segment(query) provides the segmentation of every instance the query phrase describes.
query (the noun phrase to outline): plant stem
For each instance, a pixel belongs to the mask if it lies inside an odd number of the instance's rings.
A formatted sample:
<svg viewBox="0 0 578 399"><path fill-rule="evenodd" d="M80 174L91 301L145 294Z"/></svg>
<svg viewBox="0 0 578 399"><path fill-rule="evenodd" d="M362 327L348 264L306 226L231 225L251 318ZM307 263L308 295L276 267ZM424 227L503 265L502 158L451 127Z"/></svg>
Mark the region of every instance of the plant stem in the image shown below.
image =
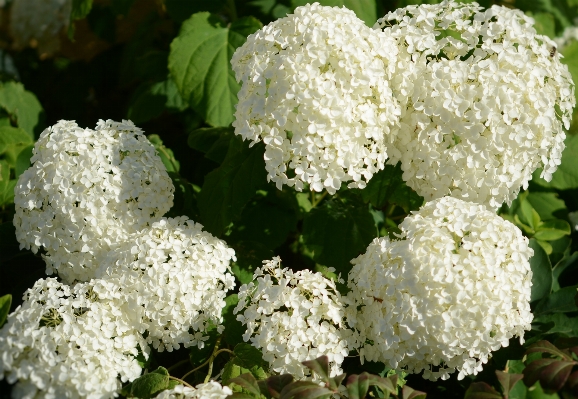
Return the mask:
<svg viewBox="0 0 578 399"><path fill-rule="evenodd" d="M311 192L312 200L312 206L313 208L317 206L327 195L328 193L327 191L323 191L323 192L320 196L316 198L314 192Z"/></svg>
<svg viewBox="0 0 578 399"><path fill-rule="evenodd" d="M219 354L225 352L227 352L233 355L234 355L234 352L228 349L223 348L213 353L209 359L199 366L192 370L186 373L182 378L183 379L184 379L189 376L189 375L202 368L208 364Z"/></svg>
<svg viewBox="0 0 578 399"><path fill-rule="evenodd" d="M186 386L191 388L194 389L194 387L181 379L177 378L178 377L170 376L169 374L169 379L175 380Z"/></svg>

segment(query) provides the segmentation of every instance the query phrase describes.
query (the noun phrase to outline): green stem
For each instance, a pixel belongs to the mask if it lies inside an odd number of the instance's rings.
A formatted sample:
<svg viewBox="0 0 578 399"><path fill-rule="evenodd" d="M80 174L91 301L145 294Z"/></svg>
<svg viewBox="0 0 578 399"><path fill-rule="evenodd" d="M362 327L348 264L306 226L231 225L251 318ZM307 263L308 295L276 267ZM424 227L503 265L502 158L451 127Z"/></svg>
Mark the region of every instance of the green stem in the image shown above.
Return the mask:
<svg viewBox="0 0 578 399"><path fill-rule="evenodd" d="M196 368L186 373L182 378L183 380L191 374L209 364L218 354L222 353L227 352L233 355L234 355L234 352L228 349L223 348L213 353L209 359L202 364Z"/></svg>
<svg viewBox="0 0 578 399"><path fill-rule="evenodd" d="M328 194L328 192L327 191L323 191L323 192L320 196L316 198L315 194L312 191L312 207L315 208Z"/></svg>
<svg viewBox="0 0 578 399"><path fill-rule="evenodd" d="M194 389L194 387L181 379L177 378L178 377L170 376L169 374L169 379L171 379L179 382L184 385L193 389Z"/></svg>

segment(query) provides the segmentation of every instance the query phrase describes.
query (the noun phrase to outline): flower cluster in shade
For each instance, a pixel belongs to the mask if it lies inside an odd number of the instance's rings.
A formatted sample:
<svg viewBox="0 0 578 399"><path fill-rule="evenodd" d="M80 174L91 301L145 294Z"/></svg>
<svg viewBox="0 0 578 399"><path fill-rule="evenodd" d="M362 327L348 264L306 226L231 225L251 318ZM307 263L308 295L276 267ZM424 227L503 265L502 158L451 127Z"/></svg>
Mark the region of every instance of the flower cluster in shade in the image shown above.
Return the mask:
<svg viewBox="0 0 578 399"><path fill-rule="evenodd" d="M391 368L402 368L414 373L424 372L424 377L434 380L438 378L446 379L455 370L459 371L458 378L478 373L492 352L508 344L511 337L519 337L522 342L524 331L529 330L533 316L529 307L532 275L528 259L534 254L518 227L479 205L448 197L429 202L400 223L400 240L392 241L386 237L376 238L362 255L352 261L353 267L349 274L348 323L358 331L360 339L357 345L360 354L364 359L383 362Z"/></svg>
<svg viewBox="0 0 578 399"><path fill-rule="evenodd" d="M211 381L206 383L197 385L194 389L183 385L178 385L174 388L162 391L153 399L224 399L233 394L232 390L227 386L222 386L217 382Z"/></svg>
<svg viewBox="0 0 578 399"><path fill-rule="evenodd" d="M100 262L119 242L129 241L129 237L149 225L151 221L165 214L173 204L174 186L160 158L141 130L129 121L118 122L100 120L95 130L80 128L74 121L61 121L43 131L33 149L32 164L19 178L15 191L15 210L14 223L21 248L31 249L35 254L41 247L47 266L47 274L57 273L65 282L86 281L96 277Z"/></svg>
<svg viewBox="0 0 578 399"><path fill-rule="evenodd" d="M331 374L335 376L342 372L340 367L349 350L348 340L352 332L346 328L344 320L344 303L333 281L324 277L321 273L316 273L306 270L295 272L287 268L281 268L279 256L264 262L264 266L256 269L252 282L241 286L238 294L239 302L233 312L238 313L237 319L247 327L243 339L262 351L264 360L269 362L270 369L280 374L289 373L299 380L306 377L310 371L300 362L314 359L325 354L328 358Z"/></svg>
<svg viewBox="0 0 578 399"><path fill-rule="evenodd" d="M115 287L105 281L94 281L76 284L73 288L52 278L38 280L32 288L26 291L23 305L19 307L9 316L6 324L0 331L0 376L4 375L9 383L15 383L12 396L16 398L99 398L116 396L122 382L134 380L142 373L137 358L139 351L148 358L148 347L142 336L143 326L137 315L138 307L131 298L119 298L115 296Z"/></svg>
<svg viewBox="0 0 578 399"><path fill-rule="evenodd" d="M60 43L61 32L69 26L73 3L73 0L12 0L10 7L10 19L9 28L10 34L14 40L14 46L19 49L29 47L36 47L40 54L52 54L59 50L61 42ZM4 5L1 1L0 8Z"/></svg>
<svg viewBox="0 0 578 399"><path fill-rule="evenodd" d="M234 123L235 133L254 143L262 140L265 144L265 156L268 178L276 183L279 188L286 183L301 192L306 182L312 190L333 193L341 187L342 182L350 182L349 187L363 187L373 174L384 167L386 156L385 140L399 118L401 112L389 83L394 70L397 45L386 33L373 30L346 8L325 7L315 4L296 8L293 14L275 21L249 36L245 44L237 49L231 61L237 80L242 82Z"/></svg>
<svg viewBox="0 0 578 399"><path fill-rule="evenodd" d="M235 286L229 263L236 258L233 250L186 217L162 218L172 205L174 187L156 151L140 130L129 121L120 122L99 121L96 130L79 128L74 122L62 121L42 133L33 150L32 166L22 174L16 187L14 224L21 247L42 251L48 273L57 272L65 284L52 279L41 280L24 296L24 304L8 317L8 323L0 332L0 376L16 383L15 397L85 397L104 398L117 396L121 381L133 381L142 371L136 359L140 351L147 355L150 346L159 351L195 346L202 348L208 338L206 331L214 327L222 333L222 313L226 292Z"/></svg>
<svg viewBox="0 0 578 399"><path fill-rule="evenodd" d="M485 10L474 3L466 4L445 1L436 5L409 6L390 13L378 21L375 27L382 28L400 41L399 58L415 64L415 68L402 71L414 85L406 98L400 100L404 105L399 130L395 136L388 162L394 164L400 161L406 183L427 199L434 199L448 195L483 204L496 209L505 201L509 203L516 197L521 186L526 188L533 171L539 167L543 168L542 176L548 181L560 163L565 137L564 128L569 128L572 111L575 104L574 87L568 68L560 62L560 54L551 50L556 44L545 36L536 34L532 19L519 10L498 6Z"/></svg>

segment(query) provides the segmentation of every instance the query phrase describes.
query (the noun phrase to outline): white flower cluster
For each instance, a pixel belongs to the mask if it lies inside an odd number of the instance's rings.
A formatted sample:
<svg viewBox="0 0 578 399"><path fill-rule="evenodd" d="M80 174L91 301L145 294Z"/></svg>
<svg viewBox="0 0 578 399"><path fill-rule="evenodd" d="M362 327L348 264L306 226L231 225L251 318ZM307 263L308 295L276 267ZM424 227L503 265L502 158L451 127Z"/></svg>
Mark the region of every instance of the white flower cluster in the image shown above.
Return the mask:
<svg viewBox="0 0 578 399"><path fill-rule="evenodd" d="M104 265L106 269L103 275L106 280L113 282L120 287L120 295L128 300L132 297L142 309L143 321L147 331L146 341L159 351L179 349L180 345L202 347L207 338L204 334L210 326L216 326L219 332L223 330L221 313L224 306L226 293L235 286L234 278L230 273L229 262L236 259L234 250L226 246L224 242L203 231L201 226L183 216L176 218L163 218L133 237L133 241L125 243L110 255Z"/></svg>
<svg viewBox="0 0 578 399"><path fill-rule="evenodd" d="M547 37L536 34L532 19L521 11L499 6L484 10L475 3L467 4L445 1L440 4L411 6L393 11L375 25L399 40L399 65L410 66L400 68L399 73L406 76L401 80L413 82L405 97L398 98L403 105L399 132L392 137L394 143L388 150L388 163L395 164L400 161L406 183L428 200L450 195L497 209L504 201L511 203L523 185L525 189L536 167L543 167L542 177L548 181L560 162L565 136L563 128L568 128L575 103L573 82L566 66L562 64L554 42Z"/></svg>
<svg viewBox="0 0 578 399"><path fill-rule="evenodd" d="M402 231L399 241L391 241L387 238L377 238L369 246L366 253L353 260L348 285L351 291L347 298L349 302L348 321L366 340L359 349L361 356L368 360L384 362L393 368L406 368L410 372L418 373L424 369L424 379L448 378L450 373L457 369L459 373L458 378L477 373L493 351L507 345L510 338L518 335L523 343L524 330L529 330L533 317L529 306L532 274L528 260L534 253L517 227L488 210L483 206L448 197L429 202L399 225Z"/></svg>
<svg viewBox="0 0 578 399"><path fill-rule="evenodd" d="M231 61L237 80L242 82L234 123L235 133L252 142L264 141L266 166L269 180L274 181L280 189L284 183L300 191L307 182L312 190L333 193L340 188L342 182L351 181L349 187L364 187L367 180L384 167L388 134L398 120L401 110L396 101L389 83L395 70L396 43L384 33L370 29L351 10L322 6L316 4L295 8L295 13L275 21L249 36L245 44L237 49Z"/></svg>
<svg viewBox="0 0 578 399"><path fill-rule="evenodd" d="M40 279L25 294L24 303L9 316L6 324L0 331L0 378L5 374L8 383L15 383L12 395L16 398L99 398L116 396L122 382L133 380L141 374L141 368L136 359L140 349L148 358L148 347L139 330L139 320L131 316L139 309L129 297L120 302L112 296L115 290L99 281L78 284L73 287L59 283L55 278Z"/></svg>
<svg viewBox="0 0 578 399"><path fill-rule="evenodd" d="M287 268L280 268L280 258L276 257L269 261L264 261L264 267L256 269L252 283L242 285L239 291L239 302L233 312L240 313L236 318L248 327L242 338L263 351L263 359L269 363L271 370L280 373L289 373L299 380L303 378L310 372L300 362L314 359L322 355L328 355L331 375L341 374L340 366L348 352L348 342L350 331L345 328L344 317L344 304L334 282L317 273L306 270L294 272Z"/></svg>
<svg viewBox="0 0 578 399"><path fill-rule="evenodd" d="M57 273L66 282L87 281L95 277L101 259L120 242L129 240L130 235L149 225L152 220L165 214L172 206L174 186L160 158L141 130L129 121L118 122L100 120L95 130L81 128L72 121L61 121L43 131L34 147L31 167L20 176L15 191L16 213L14 217L17 238L22 248L30 249L35 253L42 247L44 251L43 256L47 264L47 274Z"/></svg>
<svg viewBox="0 0 578 399"><path fill-rule="evenodd" d="M16 213L14 223L20 246L37 251L43 249L48 273L57 272L69 286L52 279L40 280L25 298L25 304L9 317L9 322L0 332L0 380L5 375L10 383L18 381L15 397L80 397L101 398L117 396L120 381L131 381L140 375L141 369L136 359L140 348L146 355L150 345L160 351L193 346L203 347L207 329L214 326L221 332L225 293L235 285L229 264L235 257L234 251L186 217L162 218L172 205L174 187L158 155L141 131L130 122L100 121L95 130L79 128L74 122L62 121L43 132L34 149L31 167L21 175L15 190Z"/></svg>
<svg viewBox="0 0 578 399"><path fill-rule="evenodd" d="M69 25L70 18L70 14L72 10L72 0L13 0L10 9L10 33L14 40L14 46L19 49L27 47L37 47L40 54L52 54L60 48L60 32Z"/></svg>
<svg viewBox="0 0 578 399"><path fill-rule="evenodd" d="M233 394L232 390L227 386L222 386L217 382L211 381L207 383L197 385L194 389L183 385L179 385L172 389L163 391L157 395L154 399L226 399L228 396Z"/></svg>

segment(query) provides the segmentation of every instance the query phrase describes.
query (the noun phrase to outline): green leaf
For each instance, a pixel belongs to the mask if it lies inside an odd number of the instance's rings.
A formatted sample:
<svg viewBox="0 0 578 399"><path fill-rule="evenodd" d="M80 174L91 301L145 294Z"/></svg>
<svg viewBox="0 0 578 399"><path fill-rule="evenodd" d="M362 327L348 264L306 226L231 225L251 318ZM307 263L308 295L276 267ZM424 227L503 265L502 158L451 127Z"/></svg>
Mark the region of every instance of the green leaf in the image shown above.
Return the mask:
<svg viewBox="0 0 578 399"><path fill-rule="evenodd" d="M30 145L22 149L19 153L14 167L15 171L15 179L18 179L21 174L27 169L29 168L30 164L30 159L31 159L34 146Z"/></svg>
<svg viewBox="0 0 578 399"><path fill-rule="evenodd" d="M240 87L236 80L230 64L231 58L236 48L244 43L248 35L261 28L261 23L253 17L247 17L236 20L229 25L225 24L217 15L201 12L194 15L183 23L179 35L173 40L169 57L169 70L182 96L196 112L200 114L210 126L227 126L233 121L234 107L237 102L237 93Z"/></svg>
<svg viewBox="0 0 578 399"><path fill-rule="evenodd" d="M367 25L371 27L375 24L377 19L376 8L376 0L320 0L319 3L324 6L343 7L343 6L355 12L358 18L364 21ZM291 4L293 8L310 3L308 0L291 0Z"/></svg>
<svg viewBox="0 0 578 399"><path fill-rule="evenodd" d="M70 15L69 21L68 36L70 40L73 40L75 31L74 21L80 19L86 18L90 12L93 4L93 0L72 0L71 14Z"/></svg>
<svg viewBox="0 0 578 399"><path fill-rule="evenodd" d="M173 206L165 216L170 217L186 216L193 220L198 221L200 218L197 203L198 192L199 192L201 188L189 182L177 173L175 172L168 172L173 182L175 188L174 197L174 202Z"/></svg>
<svg viewBox="0 0 578 399"><path fill-rule="evenodd" d="M229 380L229 384L233 383L238 385L249 392L257 397L261 396L260 395L260 389L254 376L250 373L246 373L234 378Z"/></svg>
<svg viewBox="0 0 578 399"><path fill-rule="evenodd" d="M38 124L42 111L42 107L34 94L25 90L23 84L14 82L7 82L5 83L0 83L0 108L4 109L9 114L13 116L16 121L18 126L26 131L31 139L34 139L34 131Z"/></svg>
<svg viewBox="0 0 578 399"><path fill-rule="evenodd" d="M535 231L540 223L540 218L538 214L527 200L523 199L520 203L518 216L519 216L521 221L525 224L529 226Z"/></svg>
<svg viewBox="0 0 578 399"><path fill-rule="evenodd" d="M8 294L1 297L0 298L0 328L3 326L7 319L11 307L12 299L12 295Z"/></svg>
<svg viewBox="0 0 578 399"><path fill-rule="evenodd" d="M152 84L148 84L136 93L129 106L127 118L138 124L143 123L158 117L166 110L175 111L182 111L187 108L187 104L185 103L177 89L176 85L172 79Z"/></svg>
<svg viewBox="0 0 578 399"><path fill-rule="evenodd" d="M263 265L263 261L271 259L274 255L273 251L268 248L261 243L256 241L240 241L231 245L233 249L235 249L237 260L232 264L231 269L236 278L243 284L246 284L253 281L254 270Z"/></svg>
<svg viewBox="0 0 578 399"><path fill-rule="evenodd" d="M266 186L266 174L263 157L264 151L263 145L256 145L251 148L238 137L233 137L231 141L227 155L221 166L205 176L205 180L198 200L198 204L203 224L208 231L217 236L221 235L227 226L234 220L238 218L247 202L255 195L256 190Z"/></svg>
<svg viewBox="0 0 578 399"><path fill-rule="evenodd" d="M15 179L10 180L10 167L8 163L4 160L0 160L0 206L7 205L13 203L14 197L14 189L17 182Z"/></svg>
<svg viewBox="0 0 578 399"><path fill-rule="evenodd" d="M324 383L329 383L330 375L329 371L328 356L321 356L319 358L307 361L301 363L308 368L318 376Z"/></svg>
<svg viewBox="0 0 578 399"><path fill-rule="evenodd" d="M270 249L275 249L285 242L290 233L296 230L299 215L297 203L292 204L285 202L280 198L281 190L276 190L266 193L266 196L260 196L246 205L241 215L240 220L236 222L232 232L229 237L230 242L241 241L249 236L252 241L258 242ZM295 199L292 195L291 199Z"/></svg>
<svg viewBox="0 0 578 399"><path fill-rule="evenodd" d="M565 141L566 147L562 154L561 164L553 175L551 181L547 182L539 177L540 169L534 172L533 180L538 184L546 187L550 187L561 190L578 188L578 157L575 155L578 154L578 135L572 135L568 134ZM577 52L578 50L578 42L577 45Z"/></svg>
<svg viewBox="0 0 578 399"><path fill-rule="evenodd" d="M538 326L540 331L545 334L549 334L560 333L569 336L578 336L578 318L574 317L569 317L563 313L553 313L549 314L545 314L535 317L531 324L534 326Z"/></svg>
<svg viewBox="0 0 578 399"><path fill-rule="evenodd" d="M242 374L241 369L241 367L237 365L231 360L230 361L226 363L223 369L222 377L221 377L223 386L224 385L228 385L229 384L231 379L235 378Z"/></svg>
<svg viewBox="0 0 578 399"><path fill-rule="evenodd" d="M237 344L242 341L242 336L245 331L245 327L236 319L236 315L232 312L238 303L238 294L230 294L225 299L226 304L222 311L223 319L223 324L225 328L224 335L224 339L228 344L232 346Z"/></svg>
<svg viewBox="0 0 578 399"><path fill-rule="evenodd" d="M154 147L157 153L161 159L164 165L168 172L179 172L180 168L180 164L175 158L173 151L169 148L164 145L159 135L155 134L152 134L147 136L148 139Z"/></svg>
<svg viewBox="0 0 578 399"><path fill-rule="evenodd" d="M551 192L530 192L526 198L527 200L538 213L541 219L545 221L558 218L561 219L566 218L568 212L564 201L558 198L558 194Z"/></svg>
<svg viewBox="0 0 578 399"><path fill-rule="evenodd" d="M464 399L503 399L502 395L498 392L490 385L484 382L473 382L469 387L465 394Z"/></svg>
<svg viewBox="0 0 578 399"><path fill-rule="evenodd" d="M551 293L553 281L552 268L549 258L545 251L535 239L530 239L529 247L533 249L534 254L530 260L530 265L532 272L532 279L531 300L532 302L546 297Z"/></svg>
<svg viewBox="0 0 578 399"><path fill-rule="evenodd" d="M562 389L568 378L574 366L578 363L574 361L557 361L544 368L541 374L540 383L545 393L552 393L557 392Z"/></svg>
<svg viewBox="0 0 578 399"><path fill-rule="evenodd" d="M16 128L9 126L0 127L0 154L3 154L5 159L7 159L11 164L15 164L18 154L24 148L35 142L26 131L20 128Z"/></svg>
<svg viewBox="0 0 578 399"><path fill-rule="evenodd" d="M560 358L564 360L573 360L568 354L564 352L548 341L544 340L541 340L529 346L527 350L526 349L526 354L539 353L547 353ZM530 386L534 383L526 385Z"/></svg>
<svg viewBox="0 0 578 399"><path fill-rule="evenodd" d="M542 223L538 227L534 236L536 239L548 241L553 241L561 238L566 235L570 235L571 231L571 228L568 222L563 220L555 219L550 221Z"/></svg>
<svg viewBox="0 0 578 399"><path fill-rule="evenodd" d="M543 12L538 12L530 15L534 18L535 22L534 26L538 34L545 35L553 39L556 37L555 27L555 20L553 15L549 13Z"/></svg>
<svg viewBox="0 0 578 399"><path fill-rule="evenodd" d="M238 343L233 350L236 357L234 359L235 364L245 368L250 369L255 366L261 367L267 363L263 359L262 354L258 349L251 345L246 343Z"/></svg>
<svg viewBox="0 0 578 399"><path fill-rule="evenodd" d="M351 267L350 260L358 256L365 251L370 242L376 237L377 233L373 218L367 207L354 197L349 198L334 198L324 201L321 206L315 208L305 215L303 223L303 238L307 247L313 254L313 259L323 265L336 268L337 272L347 273Z"/></svg>
<svg viewBox="0 0 578 399"><path fill-rule="evenodd" d="M368 373L365 372L359 375L351 375L348 377L346 385L349 396L350 399L361 399L365 397L369 389L369 382Z"/></svg>
<svg viewBox="0 0 578 399"><path fill-rule="evenodd" d="M269 377L266 382L267 389L269 393L272 397L277 398L280 396L280 392L288 385L293 381L294 377L289 374L285 374L279 375Z"/></svg>
<svg viewBox="0 0 578 399"><path fill-rule="evenodd" d="M563 57L561 60L562 63L567 65L570 72L572 76L574 82L578 81L578 41L573 41L568 45L560 50ZM573 128L576 121L574 121Z"/></svg>
<svg viewBox="0 0 578 399"><path fill-rule="evenodd" d="M188 139L188 145L192 148L205 153L205 157L220 164L222 163L226 156L231 140L234 136L234 128L201 128L190 133Z"/></svg>
<svg viewBox="0 0 578 399"><path fill-rule="evenodd" d="M427 395L425 394L427 393L420 391L416 390L406 385L402 387L402 398L405 399L425 399Z"/></svg>
<svg viewBox="0 0 578 399"><path fill-rule="evenodd" d="M508 373L500 370L496 370L495 372L499 382L502 388L502 392L506 395L508 395L519 381L523 379L523 374Z"/></svg>
<svg viewBox="0 0 578 399"><path fill-rule="evenodd" d="M533 313L537 316L548 313L565 312L569 312L578 311L578 307L576 306L575 299L577 292L576 286L569 286L561 289L538 301L535 306Z"/></svg>
<svg viewBox="0 0 578 399"><path fill-rule="evenodd" d="M280 394L280 399L314 399L324 397L333 393L334 392L314 382L308 381L296 381L284 387Z"/></svg>
<svg viewBox="0 0 578 399"><path fill-rule="evenodd" d="M361 196L365 202L370 202L376 208L381 209L387 204L394 204L402 207L407 212L418 209L423 204L423 199L413 190L406 185L402 177L403 172L399 163L396 166L386 165L384 170L380 171L373 176L361 192Z"/></svg>
<svg viewBox="0 0 578 399"><path fill-rule="evenodd" d="M136 397L142 399L148 399L152 398L162 391L169 388L169 384L170 380L168 371L164 367L160 367L156 370L142 376L132 382L130 389L129 397Z"/></svg>

